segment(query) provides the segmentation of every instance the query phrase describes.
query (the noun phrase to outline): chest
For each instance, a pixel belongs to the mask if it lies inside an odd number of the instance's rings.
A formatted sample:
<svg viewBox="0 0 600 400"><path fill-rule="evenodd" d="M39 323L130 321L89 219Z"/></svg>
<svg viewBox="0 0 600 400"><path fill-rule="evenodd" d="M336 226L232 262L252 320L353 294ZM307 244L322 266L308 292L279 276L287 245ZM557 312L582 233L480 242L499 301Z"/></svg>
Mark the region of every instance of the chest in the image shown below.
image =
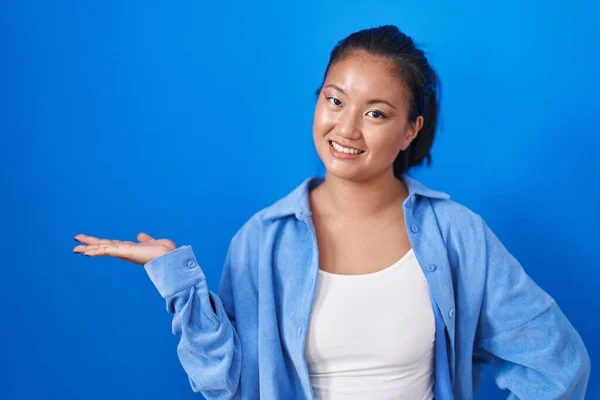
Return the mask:
<svg viewBox="0 0 600 400"><path fill-rule="evenodd" d="M425 352L430 352L434 339L435 324L428 284L413 251L409 252L391 266L375 273L363 275L337 275L320 270L316 289L308 337L308 348L314 359L324 358L320 361L347 361L352 355L358 361L365 358L377 360L391 366L409 365L420 362Z"/></svg>
<svg viewBox="0 0 600 400"><path fill-rule="evenodd" d="M377 272L388 267L400 259L410 250L411 246L406 230L402 212L393 215L361 221L354 221L331 218L315 218L314 223L319 253L319 266L321 270L332 273L341 274L364 274Z"/></svg>
<svg viewBox="0 0 600 400"><path fill-rule="evenodd" d="M419 399L430 398L434 362L435 320L426 279L412 251L404 257L388 268L375 273L364 275L338 275L320 271L307 337L305 354L313 388L322 395L316 398L333 398L337 394L354 394L346 398L366 398L376 392L379 398L392 399L402 398Z"/></svg>

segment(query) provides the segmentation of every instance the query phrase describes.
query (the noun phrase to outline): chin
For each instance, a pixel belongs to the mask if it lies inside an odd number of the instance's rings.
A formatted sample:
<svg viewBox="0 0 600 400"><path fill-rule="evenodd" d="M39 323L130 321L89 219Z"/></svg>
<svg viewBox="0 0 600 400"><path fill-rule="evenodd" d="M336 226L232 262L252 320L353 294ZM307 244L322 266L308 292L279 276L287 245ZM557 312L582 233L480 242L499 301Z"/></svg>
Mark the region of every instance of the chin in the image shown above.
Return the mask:
<svg viewBox="0 0 600 400"><path fill-rule="evenodd" d="M355 182L360 182L365 181L370 179L371 175L366 169L358 165L354 166L345 165L336 160L329 159L325 164L326 174L335 178L348 181Z"/></svg>
<svg viewBox="0 0 600 400"><path fill-rule="evenodd" d="M328 168L326 165L326 175L334 177L338 179L350 181L357 181L361 180L360 178L360 174L359 174L355 172L346 170L339 168Z"/></svg>
<svg viewBox="0 0 600 400"><path fill-rule="evenodd" d="M330 158L326 158L324 162L326 174L341 180L358 183L362 183L375 180L385 175L389 172L393 175L393 170L377 169L372 166L368 167L363 164L350 165L335 159Z"/></svg>

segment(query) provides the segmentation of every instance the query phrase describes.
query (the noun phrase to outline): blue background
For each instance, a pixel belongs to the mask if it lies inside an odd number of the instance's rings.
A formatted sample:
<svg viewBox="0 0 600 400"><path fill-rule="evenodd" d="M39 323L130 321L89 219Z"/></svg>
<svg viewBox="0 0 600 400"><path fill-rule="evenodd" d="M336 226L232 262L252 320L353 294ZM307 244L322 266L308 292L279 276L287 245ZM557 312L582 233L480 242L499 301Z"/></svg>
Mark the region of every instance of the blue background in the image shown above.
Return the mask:
<svg viewBox="0 0 600 400"><path fill-rule="evenodd" d="M433 168L415 170L412 175L481 214L535 280L556 299L585 341L593 362L600 356L597 328L600 282L598 231L600 224L600 190L598 146L600 5L591 1L525 2L510 0L493 6L464 1L295 2L260 1L231 3L102 1L2 2L0 16L0 162L2 274L0 296L0 399L191 399L196 398L176 357L177 338L170 333L170 314L141 266L110 258L86 258L72 253L74 234L81 233L133 241L138 231L173 239L178 245L192 244L213 290L217 290L227 245L232 235L253 213L279 199L308 176L322 173L311 137L314 91L320 83L330 50L337 40L356 30L382 24L396 24L427 51L443 82L442 127L433 149ZM504 399L489 374L477 398ZM593 370L588 391L589 399L600 398L600 386Z"/></svg>

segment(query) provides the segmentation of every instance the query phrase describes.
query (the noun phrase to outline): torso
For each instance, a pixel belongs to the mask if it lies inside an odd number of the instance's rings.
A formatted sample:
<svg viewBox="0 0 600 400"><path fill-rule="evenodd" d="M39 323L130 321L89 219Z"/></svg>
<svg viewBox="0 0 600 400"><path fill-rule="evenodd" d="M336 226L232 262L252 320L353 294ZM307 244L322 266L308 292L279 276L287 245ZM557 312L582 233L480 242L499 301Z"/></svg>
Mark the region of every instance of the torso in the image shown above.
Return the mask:
<svg viewBox="0 0 600 400"><path fill-rule="evenodd" d="M376 398L383 399L433 399L434 344L435 340L435 319L431 303L428 284L411 247L404 221L403 201L407 197L402 195L370 217L352 218L334 209L316 187L310 197L313 223L316 231L319 254L319 276L307 336L305 355L314 396L320 400Z"/></svg>

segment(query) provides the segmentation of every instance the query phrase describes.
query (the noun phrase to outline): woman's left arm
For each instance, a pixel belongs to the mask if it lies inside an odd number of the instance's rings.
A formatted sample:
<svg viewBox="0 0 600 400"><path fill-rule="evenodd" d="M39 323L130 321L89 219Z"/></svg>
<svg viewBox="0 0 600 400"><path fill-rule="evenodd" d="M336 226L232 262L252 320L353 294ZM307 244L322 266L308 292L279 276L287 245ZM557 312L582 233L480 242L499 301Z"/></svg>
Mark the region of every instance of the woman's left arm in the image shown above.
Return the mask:
<svg viewBox="0 0 600 400"><path fill-rule="evenodd" d="M491 365L496 383L499 387L510 391L509 399L584 399L590 372L590 358L581 337L553 299L529 277L516 258L512 256L482 219L487 257L485 291L474 347L474 357L485 361Z"/></svg>

